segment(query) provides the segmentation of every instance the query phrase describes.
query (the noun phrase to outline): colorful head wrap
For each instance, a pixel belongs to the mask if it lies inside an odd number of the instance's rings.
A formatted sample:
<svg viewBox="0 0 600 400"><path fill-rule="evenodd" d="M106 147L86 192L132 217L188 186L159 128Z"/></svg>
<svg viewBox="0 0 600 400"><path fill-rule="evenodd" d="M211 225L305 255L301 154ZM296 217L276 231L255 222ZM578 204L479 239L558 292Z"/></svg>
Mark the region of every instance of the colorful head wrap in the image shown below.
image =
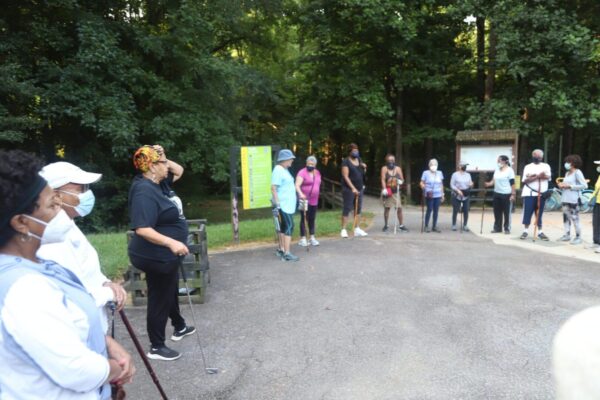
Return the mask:
<svg viewBox="0 0 600 400"><path fill-rule="evenodd" d="M151 164L152 164L160 160L160 156L156 149L153 146L145 145L136 150L133 157L133 161L135 168L139 171L143 173L148 171Z"/></svg>

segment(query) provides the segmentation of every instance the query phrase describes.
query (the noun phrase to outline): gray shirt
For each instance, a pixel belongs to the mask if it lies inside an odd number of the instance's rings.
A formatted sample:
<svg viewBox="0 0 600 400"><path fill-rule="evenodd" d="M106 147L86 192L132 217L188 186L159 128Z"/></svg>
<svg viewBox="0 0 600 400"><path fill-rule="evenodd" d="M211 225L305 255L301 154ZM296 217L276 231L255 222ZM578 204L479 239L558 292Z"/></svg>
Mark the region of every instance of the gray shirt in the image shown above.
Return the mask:
<svg viewBox="0 0 600 400"><path fill-rule="evenodd" d="M580 194L581 190L586 189L588 186L583 174L579 168L573 173L567 173L562 182L571 186L569 189L562 189L561 202L566 203L577 204Z"/></svg>
<svg viewBox="0 0 600 400"><path fill-rule="evenodd" d="M450 187L455 195L457 190L463 191L470 188L472 183L472 179L470 173L457 171L452 174L450 183ZM460 196L456 195L459 200L464 200L465 197Z"/></svg>

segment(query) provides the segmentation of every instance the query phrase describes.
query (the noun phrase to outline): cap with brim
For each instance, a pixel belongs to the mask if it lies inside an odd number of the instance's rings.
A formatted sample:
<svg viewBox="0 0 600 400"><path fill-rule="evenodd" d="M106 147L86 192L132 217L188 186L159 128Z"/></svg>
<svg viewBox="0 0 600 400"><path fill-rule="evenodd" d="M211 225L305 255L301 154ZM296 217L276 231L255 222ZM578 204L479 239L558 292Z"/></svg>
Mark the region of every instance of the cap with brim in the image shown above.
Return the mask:
<svg viewBox="0 0 600 400"><path fill-rule="evenodd" d="M600 160L597 160L593 162L596 164L600 164Z"/></svg>
<svg viewBox="0 0 600 400"><path fill-rule="evenodd" d="M53 189L59 188L69 183L80 184L85 185L94 183L101 179L102 174L87 172L76 166L70 163L61 161L49 164L42 169L39 174L47 181L49 186Z"/></svg>
<svg viewBox="0 0 600 400"><path fill-rule="evenodd" d="M292 151L288 149L283 149L278 153L277 162L279 162L284 161L292 159L295 159L295 157Z"/></svg>

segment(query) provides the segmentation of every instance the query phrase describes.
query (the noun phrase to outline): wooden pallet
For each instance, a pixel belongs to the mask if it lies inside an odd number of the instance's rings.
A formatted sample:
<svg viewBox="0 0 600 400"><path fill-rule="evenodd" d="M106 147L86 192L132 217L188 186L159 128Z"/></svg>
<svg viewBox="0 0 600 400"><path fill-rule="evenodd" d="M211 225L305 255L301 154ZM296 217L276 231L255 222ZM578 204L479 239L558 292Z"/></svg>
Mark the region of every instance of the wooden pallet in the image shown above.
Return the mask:
<svg viewBox="0 0 600 400"><path fill-rule="evenodd" d="M206 287L210 282L210 273L207 246L206 219L196 219L194 220L187 220L189 230L188 243L190 254L183 259L183 267L187 280L187 284L190 290L193 303L204 303ZM127 273L128 279L124 286L131 292L132 302L135 306L147 305L147 287L145 277L145 273L131 265L130 265ZM179 284L180 292L180 296L185 295L185 285L183 280L180 276ZM127 234L129 241L133 235L133 231L129 231Z"/></svg>

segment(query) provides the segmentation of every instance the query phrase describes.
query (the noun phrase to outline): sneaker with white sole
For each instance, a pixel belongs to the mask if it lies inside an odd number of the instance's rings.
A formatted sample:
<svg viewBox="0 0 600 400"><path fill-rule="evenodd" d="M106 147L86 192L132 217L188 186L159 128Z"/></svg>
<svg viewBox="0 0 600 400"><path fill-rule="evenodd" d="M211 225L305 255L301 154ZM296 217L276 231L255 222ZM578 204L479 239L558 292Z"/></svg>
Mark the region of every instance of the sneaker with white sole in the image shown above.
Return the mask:
<svg viewBox="0 0 600 400"><path fill-rule="evenodd" d="M319 246L320 244L318 240L314 237L311 237L309 242L311 246Z"/></svg>
<svg viewBox="0 0 600 400"><path fill-rule="evenodd" d="M561 236L558 240L558 241L562 241L567 242L571 240L570 236L565 234L566 235Z"/></svg>
<svg viewBox="0 0 600 400"><path fill-rule="evenodd" d="M157 360L170 361L175 360L181 357L180 353L165 346L159 347L152 347L147 354L148 358Z"/></svg>
<svg viewBox="0 0 600 400"><path fill-rule="evenodd" d="M368 233L367 233L360 228L358 227L357 226L354 230L354 236L362 237L367 236L368 236Z"/></svg>
<svg viewBox="0 0 600 400"><path fill-rule="evenodd" d="M182 339L186 336L190 335L196 332L196 331L195 327L191 326L186 326L186 327L179 331L175 330L171 336L171 340L176 341L178 341Z"/></svg>
<svg viewBox="0 0 600 400"><path fill-rule="evenodd" d="M570 244L573 245L577 245L582 243L582 239L578 236L577 236L572 240L571 240Z"/></svg>
<svg viewBox="0 0 600 400"><path fill-rule="evenodd" d="M302 237L299 242L298 245L302 247L307 247L308 245L308 243L306 237Z"/></svg>
<svg viewBox="0 0 600 400"><path fill-rule="evenodd" d="M284 261L296 262L299 261L299 257L296 256L289 252L285 254L282 259Z"/></svg>
<svg viewBox="0 0 600 400"><path fill-rule="evenodd" d="M594 250L600 248L600 245L595 243L592 244L584 246L586 247L584 248Z"/></svg>
<svg viewBox="0 0 600 400"><path fill-rule="evenodd" d="M348 238L348 233L346 229L342 229L340 234L342 238Z"/></svg>

